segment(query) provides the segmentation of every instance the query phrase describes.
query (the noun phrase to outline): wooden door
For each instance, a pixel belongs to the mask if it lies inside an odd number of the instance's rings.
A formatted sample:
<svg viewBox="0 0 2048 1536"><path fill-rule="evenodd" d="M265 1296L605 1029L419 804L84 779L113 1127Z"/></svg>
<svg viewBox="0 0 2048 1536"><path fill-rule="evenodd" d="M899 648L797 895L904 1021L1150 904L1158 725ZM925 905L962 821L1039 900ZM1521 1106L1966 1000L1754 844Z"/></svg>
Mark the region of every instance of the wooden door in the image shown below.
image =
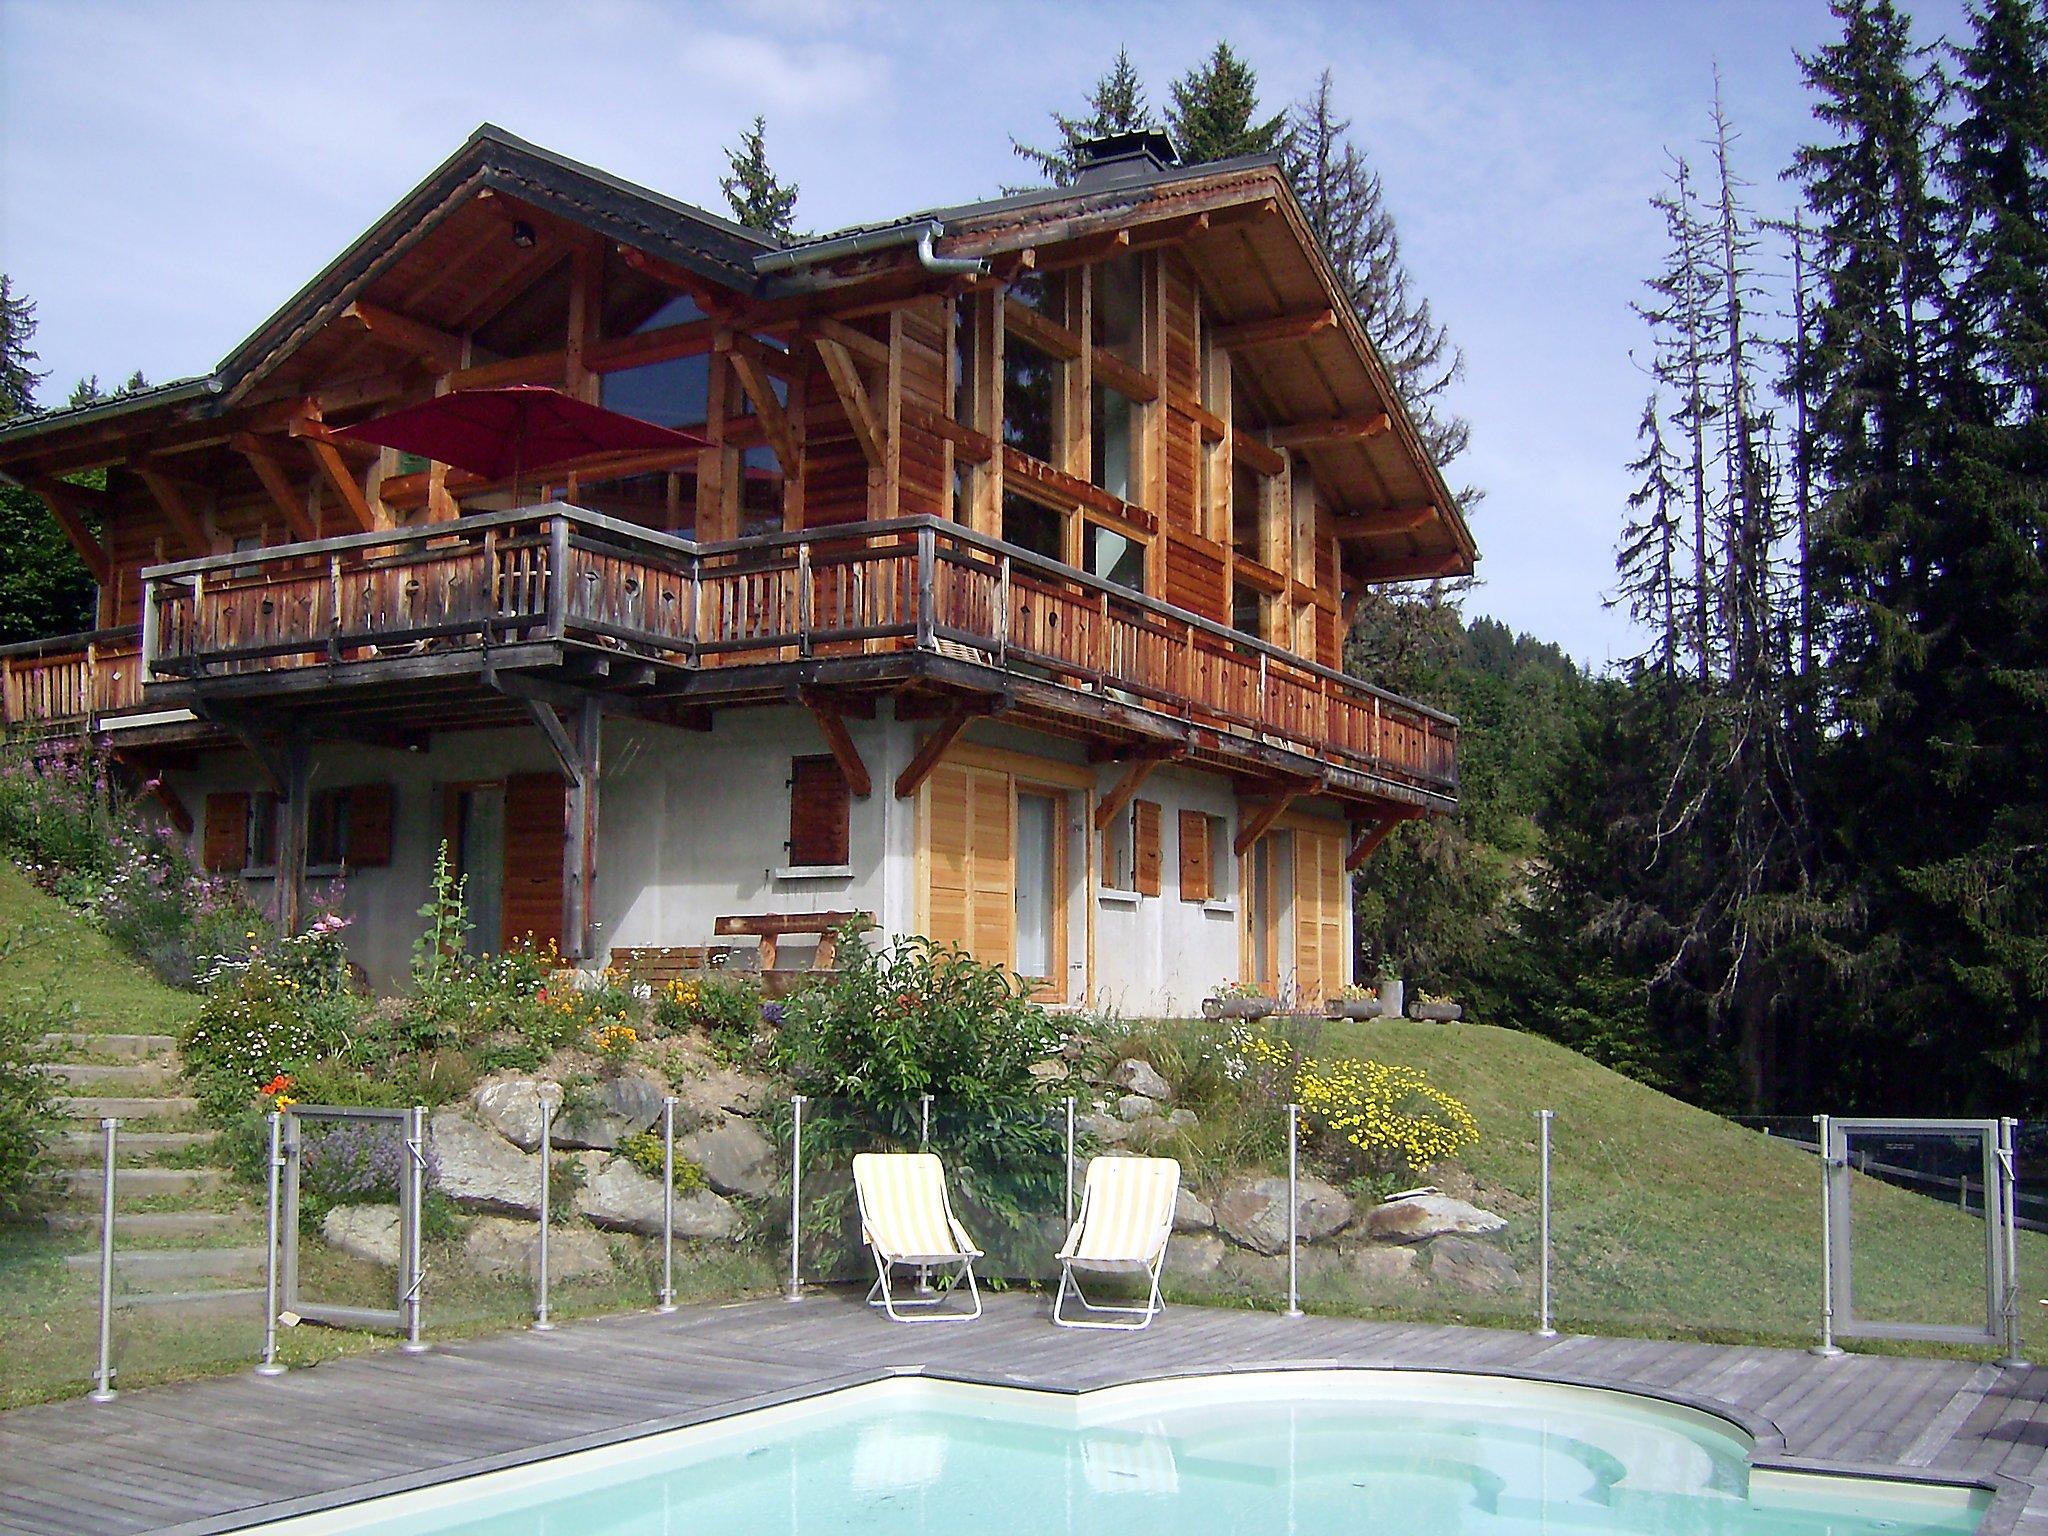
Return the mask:
<svg viewBox="0 0 2048 1536"><path fill-rule="evenodd" d="M1300 1000L1310 1008L1336 995L1351 977L1344 940L1344 911L1350 884L1343 866L1346 850L1342 831L1298 828L1294 833L1296 988Z"/></svg>
<svg viewBox="0 0 2048 1536"><path fill-rule="evenodd" d="M504 876L502 890L501 947L527 942L542 947L562 944L564 851L566 835L566 798L564 781L556 774L509 775L504 786Z"/></svg>
<svg viewBox="0 0 2048 1536"><path fill-rule="evenodd" d="M927 934L937 942L956 944L983 962L1015 969L1015 948L1013 783L1009 775L997 770L946 763L935 770L926 784Z"/></svg>

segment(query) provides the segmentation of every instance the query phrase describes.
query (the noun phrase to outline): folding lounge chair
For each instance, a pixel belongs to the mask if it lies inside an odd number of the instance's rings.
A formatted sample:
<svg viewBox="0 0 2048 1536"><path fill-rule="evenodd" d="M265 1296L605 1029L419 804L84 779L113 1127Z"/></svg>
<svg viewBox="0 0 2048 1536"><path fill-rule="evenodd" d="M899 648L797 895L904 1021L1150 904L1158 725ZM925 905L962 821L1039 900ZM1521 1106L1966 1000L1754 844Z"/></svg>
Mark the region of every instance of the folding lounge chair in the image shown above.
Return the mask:
<svg viewBox="0 0 2048 1536"><path fill-rule="evenodd" d="M929 1153L856 1154L852 1164L863 1238L870 1248L877 1270L877 1280L868 1295L869 1304L882 1307L893 1321L908 1322L970 1320L982 1314L972 1263L982 1257L950 1210L941 1160ZM929 1295L898 1296L893 1272L900 1268L953 1271L942 1288ZM904 1308L938 1308L963 1279L972 1299L972 1311L942 1311L905 1315Z"/></svg>
<svg viewBox="0 0 2048 1536"><path fill-rule="evenodd" d="M1171 1230L1180 1174L1178 1161L1162 1158L1105 1156L1092 1159L1087 1169L1080 1216L1058 1256L1062 1269L1052 1317L1060 1326L1134 1330L1145 1328L1161 1309L1160 1276ZM1149 1280L1149 1295L1142 1307L1091 1303L1084 1294L1077 1269L1098 1273L1143 1273ZM1109 1315L1100 1320L1062 1315L1070 1288L1074 1298L1086 1312Z"/></svg>

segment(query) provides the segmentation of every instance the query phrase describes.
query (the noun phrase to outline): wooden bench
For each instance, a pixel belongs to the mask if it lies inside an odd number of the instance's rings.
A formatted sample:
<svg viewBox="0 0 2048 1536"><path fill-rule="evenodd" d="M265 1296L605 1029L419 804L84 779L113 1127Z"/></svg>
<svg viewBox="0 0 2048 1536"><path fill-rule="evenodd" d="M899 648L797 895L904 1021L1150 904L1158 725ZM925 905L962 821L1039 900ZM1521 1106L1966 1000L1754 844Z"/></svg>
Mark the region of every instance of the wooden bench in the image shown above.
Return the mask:
<svg viewBox="0 0 2048 1536"><path fill-rule="evenodd" d="M754 957L751 950L735 946L676 946L672 947L616 947L611 954L611 965L635 980L657 987L708 971L727 970L737 971L750 967ZM736 955L742 960L743 966L734 966L731 962Z"/></svg>
<svg viewBox="0 0 2048 1536"><path fill-rule="evenodd" d="M858 919L873 922L869 914L850 911L829 911L809 914L774 914L721 916L715 920L714 933L722 937L744 936L759 939L760 970L767 972L777 969L778 942L785 937L816 935L818 943L810 968L814 971L830 970L835 967L838 930L848 922Z"/></svg>
<svg viewBox="0 0 2048 1536"><path fill-rule="evenodd" d="M827 972L835 968L838 930L851 919L873 920L866 914L848 910L808 914L729 915L717 918L714 925L717 936L757 939L758 947L742 944L654 947L616 947L611 953L611 965L634 980L656 987L711 971L759 977L767 993L779 997L802 971L784 972L777 967L779 941L784 938L816 935L818 942L808 973Z"/></svg>

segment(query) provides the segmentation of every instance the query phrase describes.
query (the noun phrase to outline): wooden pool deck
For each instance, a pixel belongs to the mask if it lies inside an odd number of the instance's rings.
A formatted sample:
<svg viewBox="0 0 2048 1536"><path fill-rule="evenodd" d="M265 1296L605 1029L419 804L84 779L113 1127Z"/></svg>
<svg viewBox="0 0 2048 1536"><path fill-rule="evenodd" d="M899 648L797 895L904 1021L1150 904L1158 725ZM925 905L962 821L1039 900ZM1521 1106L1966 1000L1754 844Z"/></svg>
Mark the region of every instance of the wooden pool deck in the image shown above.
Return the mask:
<svg viewBox="0 0 2048 1536"><path fill-rule="evenodd" d="M1650 1391L1721 1411L1758 1436L1757 1461L1982 1479L2001 1490L1983 1529L2001 1536L2048 1536L2048 1370L2006 1371L1967 1362L1853 1355L1828 1362L1798 1351L1576 1336L1545 1340L1523 1333L1177 1306L1141 1335L1082 1334L1051 1328L1042 1297L1015 1293L994 1297L980 1322L949 1327L892 1326L845 1295L759 1301L563 1324L555 1334L508 1333L440 1347L419 1358L384 1350L266 1380L247 1374L128 1392L106 1406L72 1400L0 1413L0 1532L8 1536L203 1536L366 1494L395 1490L907 1371L1070 1391L1181 1373L1258 1367L1373 1366L1477 1370Z"/></svg>

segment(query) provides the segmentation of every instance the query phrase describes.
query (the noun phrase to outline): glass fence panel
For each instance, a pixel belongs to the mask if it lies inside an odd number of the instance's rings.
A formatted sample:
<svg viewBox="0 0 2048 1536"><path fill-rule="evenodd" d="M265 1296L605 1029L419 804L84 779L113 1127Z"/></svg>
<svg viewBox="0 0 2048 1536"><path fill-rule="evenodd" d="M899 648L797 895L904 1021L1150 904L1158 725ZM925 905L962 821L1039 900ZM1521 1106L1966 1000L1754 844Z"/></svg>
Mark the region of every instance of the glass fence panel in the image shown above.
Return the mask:
<svg viewBox="0 0 2048 1536"><path fill-rule="evenodd" d="M1845 1137L1849 1175L1848 1252L1837 1260L1848 1264L1854 1321L1862 1323L1989 1329L1993 1308L1987 1289L1987 1244L1998 1240L1996 1220L1986 1225L1984 1143L1979 1136L1948 1134L1853 1133ZM2029 1233L2025 1247L2031 1251L2039 1234Z"/></svg>

